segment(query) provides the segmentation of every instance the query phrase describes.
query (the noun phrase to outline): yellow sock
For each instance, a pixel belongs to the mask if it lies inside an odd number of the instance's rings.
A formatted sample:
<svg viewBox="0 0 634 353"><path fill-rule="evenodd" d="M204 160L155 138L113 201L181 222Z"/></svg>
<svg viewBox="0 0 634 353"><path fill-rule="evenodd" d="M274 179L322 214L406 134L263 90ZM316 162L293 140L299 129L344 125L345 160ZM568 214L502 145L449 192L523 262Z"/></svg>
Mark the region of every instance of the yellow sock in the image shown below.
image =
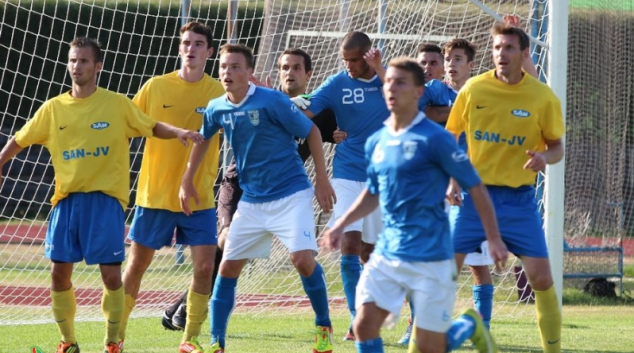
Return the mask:
<svg viewBox="0 0 634 353"><path fill-rule="evenodd" d="M417 347L417 341L416 337L417 335L416 333L417 329L416 324L416 320L415 318L412 322L413 327L412 328L412 332L408 346L408 353L420 353L420 352Z"/></svg>
<svg viewBox="0 0 634 353"><path fill-rule="evenodd" d="M535 294L535 301L537 313L537 321L544 353L561 353L561 337L562 315L559 306L554 286L551 286L548 290L542 291L533 290Z"/></svg>
<svg viewBox="0 0 634 353"><path fill-rule="evenodd" d="M135 299L129 294L125 294L125 301L123 314L120 325L119 332L119 337L117 337L121 340L125 340L125 332L127 328L127 325L129 317L132 311L135 306Z"/></svg>
<svg viewBox="0 0 634 353"><path fill-rule="evenodd" d="M187 298L187 314L186 325L183 336L183 341L189 341L193 337L199 336L202 323L206 320L208 312L209 294L202 294L196 293L190 288Z"/></svg>
<svg viewBox="0 0 634 353"><path fill-rule="evenodd" d="M74 288L71 287L69 290L57 292L51 290L52 308L53 314L63 341L69 343L77 343L74 330L74 320L77 306Z"/></svg>
<svg viewBox="0 0 634 353"><path fill-rule="evenodd" d="M106 335L104 341L105 346L110 342L118 343L119 333L125 305L125 295L123 285L118 290L110 290L105 287L103 289L102 301L101 303L103 315L106 320Z"/></svg>

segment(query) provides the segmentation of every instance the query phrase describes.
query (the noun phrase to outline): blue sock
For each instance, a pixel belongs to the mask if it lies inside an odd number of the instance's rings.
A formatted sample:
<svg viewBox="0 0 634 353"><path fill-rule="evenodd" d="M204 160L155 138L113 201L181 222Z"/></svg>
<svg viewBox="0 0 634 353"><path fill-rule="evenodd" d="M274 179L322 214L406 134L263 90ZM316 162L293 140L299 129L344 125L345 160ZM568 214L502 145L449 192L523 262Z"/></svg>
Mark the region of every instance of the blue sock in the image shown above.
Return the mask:
<svg viewBox="0 0 634 353"><path fill-rule="evenodd" d="M210 305L211 344L218 342L221 348L225 348L225 339L228 322L235 305L235 295L238 278L228 278L218 275L214 285L213 294L210 303Z"/></svg>
<svg viewBox="0 0 634 353"><path fill-rule="evenodd" d="M447 333L447 352L453 351L458 348L468 339L474 334L476 325L475 321L470 317L463 315L462 314L459 318L453 321L451 326Z"/></svg>
<svg viewBox="0 0 634 353"><path fill-rule="evenodd" d="M482 318L484 325L490 330L490 323L492 315L493 299L494 286L491 284L486 284L484 285L473 285L472 290L474 304L475 308L480 314Z"/></svg>
<svg viewBox="0 0 634 353"><path fill-rule="evenodd" d="M355 343L356 348L358 353L384 353L383 345L383 341L380 337L367 341L363 342L357 341Z"/></svg>
<svg viewBox="0 0 634 353"><path fill-rule="evenodd" d="M316 263L316 266L313 272L310 276L306 277L300 275L304 289L310 301L316 316L315 323L318 326L331 327L331 322L329 316L329 307L325 279L323 270L319 263Z"/></svg>
<svg viewBox="0 0 634 353"><path fill-rule="evenodd" d="M340 264L341 268L342 279L344 292L347 300L347 304L353 320L356 313L355 305L356 289L357 284L358 284L361 272L361 264L358 255L342 255Z"/></svg>
<svg viewBox="0 0 634 353"><path fill-rule="evenodd" d="M415 316L414 313L414 308L411 295L408 294L407 299L408 297L408 302L410 310L410 323L413 324Z"/></svg>

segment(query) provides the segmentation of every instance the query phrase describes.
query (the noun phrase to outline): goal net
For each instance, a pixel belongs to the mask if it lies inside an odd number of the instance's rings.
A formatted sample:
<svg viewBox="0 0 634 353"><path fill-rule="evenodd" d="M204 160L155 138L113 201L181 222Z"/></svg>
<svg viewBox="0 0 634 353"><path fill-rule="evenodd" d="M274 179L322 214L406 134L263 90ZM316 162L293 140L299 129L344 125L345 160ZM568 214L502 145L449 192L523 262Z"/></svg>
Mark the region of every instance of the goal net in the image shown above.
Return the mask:
<svg viewBox="0 0 634 353"><path fill-rule="evenodd" d="M178 29L185 17L204 22L215 31L215 48L228 40L244 43L256 49L256 76L270 76L277 86L276 58L287 46L300 47L312 55L315 69L310 85L311 91L328 76L342 69L338 51L342 33L352 30L365 31L382 48L384 59L402 55L414 56L419 44L426 42L441 44L453 37L464 37L478 45L475 74L491 68L489 31L497 16L514 13L520 15L522 27L537 40L545 41L548 16L545 12L545 1L511 0L481 1L459 0L412 1L404 0L331 0L302 2L286 0L185 1L189 8L176 1L24 1L11 0L0 3L0 58L4 58L0 88L0 99L6 107L1 119L0 144L4 144L34 113L44 101L69 89L70 81L66 73L67 43L75 37L87 35L98 38L106 49L104 68L99 78L99 85L132 97L148 78L178 69ZM631 184L625 137L632 107L616 109L614 104L625 101L604 98L604 87L614 93L632 92L621 85L631 85L631 77L617 85L598 85L597 81L613 77L613 73L597 71L599 59L622 60L625 69L617 76L632 75L625 63L632 39L624 31L613 33L598 24L595 31L571 33L578 53L569 60L587 59L576 68L579 79L569 80L576 89L574 99L585 104L586 94L606 105L603 112L591 104L586 106L579 138L570 142L587 146L584 136L592 137L593 148L584 147L571 157L583 180L568 185L566 197L574 196L575 206L566 205L567 227L590 223L583 236L594 234L592 226L612 224L608 219L614 203L620 202L626 212L627 197L613 198ZM50 263L44 256L44 238L53 187L53 172L48 151L33 145L4 166L0 196L0 324L50 322ZM293 271L286 250L276 241L270 259L251 261L238 282L237 312L280 314L293 310L311 310L297 274ZM173 246L157 252L150 268L145 275L133 317L157 316L188 287L191 275L189 252ZM100 320L101 279L97 267L76 264L73 277L78 305L77 320ZM518 298L516 268L520 262L512 260L509 266L495 275L496 289L494 315L513 317L532 314L534 309ZM326 274L332 308L345 308L345 302L339 272L339 254L322 251L318 256ZM126 214L130 223L137 174L142 156L143 140L131 140L131 204ZM604 45L629 40L620 57L597 50L594 56L584 55L589 38L601 40ZM582 9L583 17L605 16L607 22L619 12L609 5L619 1L592 1L606 6L598 9ZM470 305L472 279L465 273L460 277L458 309ZM546 80L546 48L534 45L533 54L542 75ZM217 78L217 59L210 59L206 72ZM317 213L318 232L322 232L329 216ZM612 136L604 128L609 118L611 132L623 140L606 143ZM581 150L594 163L590 170ZM615 236L605 231L602 238ZM601 182L594 182L599 174Z"/></svg>

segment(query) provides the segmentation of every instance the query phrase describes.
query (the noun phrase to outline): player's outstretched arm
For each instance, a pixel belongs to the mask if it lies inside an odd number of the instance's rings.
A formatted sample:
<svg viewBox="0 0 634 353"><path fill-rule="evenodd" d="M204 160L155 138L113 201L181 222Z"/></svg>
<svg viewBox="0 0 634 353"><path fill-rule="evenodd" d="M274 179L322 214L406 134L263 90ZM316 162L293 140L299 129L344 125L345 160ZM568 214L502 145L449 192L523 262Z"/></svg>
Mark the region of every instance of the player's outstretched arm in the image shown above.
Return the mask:
<svg viewBox="0 0 634 353"><path fill-rule="evenodd" d="M10 160L21 151L24 149L17 144L15 136L8 141L8 142L0 152L0 188L2 185L3 177L2 173L2 169L6 163Z"/></svg>
<svg viewBox="0 0 634 353"><path fill-rule="evenodd" d="M333 206L336 201L336 196L334 190L330 184L327 172L321 134L317 126L313 124L311 129L307 138L307 142L312 155L315 167L315 196L322 210L327 213L331 212Z"/></svg>
<svg viewBox="0 0 634 353"><path fill-rule="evenodd" d="M495 264L498 269L504 266L508 257L508 251L501 237L498 226L495 212L487 190L483 183L481 183L469 189L468 191L473 201L475 209L478 213L485 232L486 238L489 243L489 248L490 254Z"/></svg>
<svg viewBox="0 0 634 353"><path fill-rule="evenodd" d="M153 129L153 136L162 139L167 139L178 138L181 143L186 146L188 145L188 140L192 141L196 144L201 144L204 140L201 134L197 132L184 129L178 128L166 123L158 122Z"/></svg>
<svg viewBox="0 0 634 353"><path fill-rule="evenodd" d="M189 206L189 199L193 198L197 206L200 202L196 190L193 183L193 179L196 173L210 144L211 139L208 139L199 144L194 145L192 148L186 170L182 178L181 185L179 192L179 197L181 208L188 217L192 212Z"/></svg>
<svg viewBox="0 0 634 353"><path fill-rule="evenodd" d="M321 245L333 250L339 249L341 237L343 236L345 227L373 212L379 206L379 195L370 193L366 187L361 193L347 212L335 222L335 225L326 231L321 241Z"/></svg>

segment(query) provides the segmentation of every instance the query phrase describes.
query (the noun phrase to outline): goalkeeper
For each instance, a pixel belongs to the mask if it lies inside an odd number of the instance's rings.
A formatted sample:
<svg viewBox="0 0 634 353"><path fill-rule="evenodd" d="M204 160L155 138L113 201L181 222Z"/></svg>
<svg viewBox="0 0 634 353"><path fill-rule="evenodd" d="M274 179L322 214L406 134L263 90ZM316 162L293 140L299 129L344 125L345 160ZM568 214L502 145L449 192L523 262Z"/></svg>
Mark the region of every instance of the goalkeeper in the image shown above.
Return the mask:
<svg viewBox="0 0 634 353"><path fill-rule="evenodd" d="M313 72L312 60L309 54L300 49L290 48L282 53L278 60L279 81L280 83L279 90L292 97L309 98L303 94L307 91L307 86ZM217 275L217 270L222 254L222 247L242 193L238 180L235 163L233 161L224 174L219 190L217 210L218 227L218 249L215 260L216 264L212 277L212 285ZM343 131L338 130L334 114L331 109L326 109L313 118L313 122L320 131L323 142L338 143L345 139L347 134ZM188 291L185 291L179 300L163 312L162 325L168 330L182 330L186 324ZM303 162L307 160L311 153L307 141L299 141L298 151ZM271 87L271 83L268 77L263 84L253 76L250 81L260 86Z"/></svg>

